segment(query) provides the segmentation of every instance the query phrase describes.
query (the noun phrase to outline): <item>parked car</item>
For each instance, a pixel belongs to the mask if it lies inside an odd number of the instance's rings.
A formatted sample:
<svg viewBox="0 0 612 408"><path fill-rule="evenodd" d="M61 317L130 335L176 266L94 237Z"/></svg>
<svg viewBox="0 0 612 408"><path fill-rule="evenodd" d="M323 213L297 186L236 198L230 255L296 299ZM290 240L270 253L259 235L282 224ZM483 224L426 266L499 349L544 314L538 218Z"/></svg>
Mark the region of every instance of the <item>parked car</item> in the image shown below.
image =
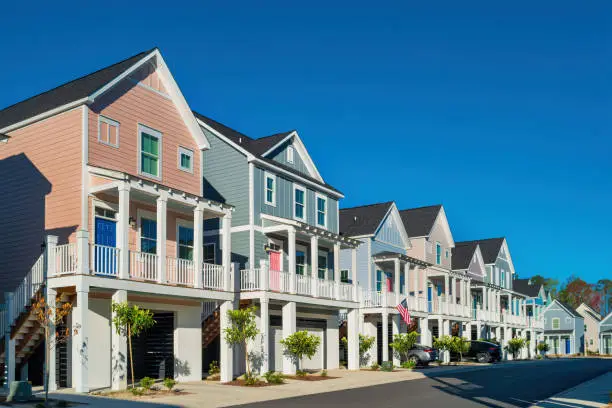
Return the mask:
<svg viewBox="0 0 612 408"><path fill-rule="evenodd" d="M463 359L472 359L477 361L480 363L486 363L498 361L501 361L502 355L501 346L497 344L491 342L485 341L470 341L470 348L468 352L463 354ZM452 360L458 360L460 355L452 352L451 357Z"/></svg>
<svg viewBox="0 0 612 408"><path fill-rule="evenodd" d="M438 355L437 350L431 347L417 344L409 352L408 357L408 361L413 361L416 365L427 366L431 362L436 360Z"/></svg>

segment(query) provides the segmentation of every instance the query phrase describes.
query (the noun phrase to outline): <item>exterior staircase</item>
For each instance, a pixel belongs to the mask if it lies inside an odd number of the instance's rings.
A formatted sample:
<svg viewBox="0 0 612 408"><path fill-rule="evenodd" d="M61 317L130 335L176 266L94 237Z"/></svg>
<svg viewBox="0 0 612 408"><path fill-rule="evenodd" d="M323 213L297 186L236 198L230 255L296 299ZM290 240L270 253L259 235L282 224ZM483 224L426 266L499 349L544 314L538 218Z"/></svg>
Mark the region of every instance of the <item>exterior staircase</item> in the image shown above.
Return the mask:
<svg viewBox="0 0 612 408"><path fill-rule="evenodd" d="M202 325L202 347L204 348L208 347L213 340L220 334L220 309L221 308L217 307L203 320Z"/></svg>

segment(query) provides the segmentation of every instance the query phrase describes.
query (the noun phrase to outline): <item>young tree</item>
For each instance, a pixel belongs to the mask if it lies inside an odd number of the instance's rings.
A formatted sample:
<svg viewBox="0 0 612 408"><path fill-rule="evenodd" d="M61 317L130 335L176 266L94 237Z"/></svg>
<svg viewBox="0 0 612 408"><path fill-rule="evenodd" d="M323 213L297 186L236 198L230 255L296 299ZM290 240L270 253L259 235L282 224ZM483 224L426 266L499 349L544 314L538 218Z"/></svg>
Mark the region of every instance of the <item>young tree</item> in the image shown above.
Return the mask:
<svg viewBox="0 0 612 408"><path fill-rule="evenodd" d="M451 351L455 352L455 353L459 354L459 361L463 361L463 354L468 353L470 348L470 342L466 339L460 336L453 336L451 340Z"/></svg>
<svg viewBox="0 0 612 408"><path fill-rule="evenodd" d="M506 347L508 352L512 354L514 360L515 359L516 359L517 354L521 351L520 350L526 346L526 340L520 337L516 337L509 340Z"/></svg>
<svg viewBox="0 0 612 408"><path fill-rule="evenodd" d="M243 345L245 354L246 374L247 379L251 379L250 363L247 345L248 341L253 340L260 332L257 328L255 318L256 307L252 306L242 309L229 310L227 314L230 321L230 326L225 329L225 338L228 343L233 346L238 345Z"/></svg>
<svg viewBox="0 0 612 408"><path fill-rule="evenodd" d="M299 369L301 372L303 356L305 356L311 359L317 351L321 341L320 337L316 335L308 333L307 329L302 331L298 331L280 341L286 352L293 356L299 363Z"/></svg>
<svg viewBox="0 0 612 408"><path fill-rule="evenodd" d="M359 358L360 366L365 365L367 362L366 355L369 351L376 340L374 336L370 336L359 334ZM348 348L348 341L346 337L344 337L340 340L345 348Z"/></svg>
<svg viewBox="0 0 612 408"><path fill-rule="evenodd" d="M389 344L398 356L405 361L407 361L409 352L413 348L417 341L418 335L417 331L411 331L413 332L396 334L393 339L393 342Z"/></svg>
<svg viewBox="0 0 612 408"><path fill-rule="evenodd" d="M447 363L450 364L450 358L449 353L452 348L452 340L451 336L445 335L434 339L433 345L436 349L440 350L443 355L443 362L445 359Z"/></svg>
<svg viewBox="0 0 612 408"><path fill-rule="evenodd" d="M541 342L536 345L538 352L543 353L545 353L549 351L549 345L545 342Z"/></svg>
<svg viewBox="0 0 612 408"><path fill-rule="evenodd" d="M44 330L45 346L44 386L45 398L45 406L48 407L49 378L50 374L49 367L52 353L58 345L67 341L71 335L77 334L78 330L74 329L66 328L62 330L57 330L57 326L62 325L66 316L68 316L72 310L72 306L70 302L61 303L59 296L55 300L55 306L52 306L45 302L45 298L41 297L34 305L31 312L41 326ZM54 331L54 336L51 335Z"/></svg>
<svg viewBox="0 0 612 408"><path fill-rule="evenodd" d="M139 308L137 305L131 306L126 302L116 303L118 302L112 302L112 311L114 315L113 321L117 334L127 337L128 342L132 383L132 388L134 388L135 381L134 376L132 338L138 336L144 331L150 328L156 323L153 317L153 313L149 310Z"/></svg>

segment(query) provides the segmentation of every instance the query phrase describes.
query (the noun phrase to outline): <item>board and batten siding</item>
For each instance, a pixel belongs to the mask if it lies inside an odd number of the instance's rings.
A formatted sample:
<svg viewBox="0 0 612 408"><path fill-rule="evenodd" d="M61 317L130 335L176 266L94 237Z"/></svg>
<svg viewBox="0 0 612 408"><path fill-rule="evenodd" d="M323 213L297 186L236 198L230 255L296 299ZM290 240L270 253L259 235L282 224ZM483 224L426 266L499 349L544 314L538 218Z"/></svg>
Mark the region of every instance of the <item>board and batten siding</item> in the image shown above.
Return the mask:
<svg viewBox="0 0 612 408"><path fill-rule="evenodd" d="M544 317L544 331L559 330L565 330L569 331L574 329L576 322L576 318L574 317L565 310L556 302L549 307L545 310ZM553 318L560 318L560 325L559 329L552 329L552 322Z"/></svg>
<svg viewBox="0 0 612 408"><path fill-rule="evenodd" d="M360 240L361 242L357 248L357 283L367 289L368 273L368 269L370 262L368 255L368 244L364 240ZM340 268L341 270L345 269L351 271L352 267L352 249L342 249L340 253ZM353 274L349 271L349 279Z"/></svg>
<svg viewBox="0 0 612 408"><path fill-rule="evenodd" d="M2 232L0 236L0 298L7 291L14 290L39 257L42 251L41 246L47 234L58 235L60 245L74 240L75 234L80 225L82 149L82 124L83 110L79 107L24 127L9 133L10 139L5 143L0 143L0 190L2 194L0 201L0 223Z"/></svg>
<svg viewBox="0 0 612 408"><path fill-rule="evenodd" d="M275 161L293 169L298 172L306 175L310 175L308 170L302 158L295 147L292 143L288 141L271 152L269 156ZM290 164L287 160L287 148L290 146L294 147L294 162Z"/></svg>
<svg viewBox="0 0 612 408"><path fill-rule="evenodd" d="M106 94L102 96L90 107L89 122L89 164L95 166L122 172L159 183L174 189L199 196L201 188L200 165L200 151L196 142L185 124L174 103L170 98L138 84L135 79L126 78ZM138 149L139 143L138 124L144 125L162 133L161 144L161 181L138 173L140 156ZM99 114L119 123L119 146L115 147L98 141L98 130ZM178 156L179 146L191 150L193 154L193 173L178 169ZM135 73L135 78L149 80L141 73Z"/></svg>
<svg viewBox="0 0 612 408"><path fill-rule="evenodd" d="M398 252L406 255L406 249L403 241L401 232L399 228L404 226L398 226L397 223L392 216L387 216L383 223L378 230L374 238L375 244L380 246L380 248L388 248L386 250L393 252ZM381 250L377 252L383 252Z"/></svg>
<svg viewBox="0 0 612 408"><path fill-rule="evenodd" d="M254 176L254 193L255 225L261 225L261 221L260 214L266 214L293 220L293 207L294 203L293 190L294 183L306 189L306 223L315 226L315 216L316 212L315 203L315 190L305 185L293 181L274 173L274 172L255 167ZM327 198L327 229L332 232L338 233L338 201L324 193L320 193ZM276 175L276 206L266 205L264 199L264 177L266 173Z"/></svg>

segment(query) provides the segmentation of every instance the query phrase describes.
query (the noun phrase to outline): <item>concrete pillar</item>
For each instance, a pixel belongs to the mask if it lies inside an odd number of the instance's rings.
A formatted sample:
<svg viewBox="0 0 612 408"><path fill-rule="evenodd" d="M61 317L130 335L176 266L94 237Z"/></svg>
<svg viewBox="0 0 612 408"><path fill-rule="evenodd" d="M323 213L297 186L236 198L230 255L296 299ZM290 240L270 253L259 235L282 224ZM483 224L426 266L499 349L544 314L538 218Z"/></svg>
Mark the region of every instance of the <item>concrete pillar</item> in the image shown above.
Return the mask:
<svg viewBox="0 0 612 408"><path fill-rule="evenodd" d="M496 332L495 336L496 340L501 342L501 327L499 326L497 327L496 328Z"/></svg>
<svg viewBox="0 0 612 408"><path fill-rule="evenodd" d="M296 293L296 237L295 229L291 227L287 230L288 236L288 253L289 291L292 295Z"/></svg>
<svg viewBox="0 0 612 408"><path fill-rule="evenodd" d="M89 262L89 231L82 229L76 231L77 262L77 274L83 275L87 275L90 273Z"/></svg>
<svg viewBox="0 0 612 408"><path fill-rule="evenodd" d="M270 338L270 327L269 304L269 298L260 298L259 321L259 326L261 342L261 357L262 361L260 371L261 374L265 373L269 371L269 360L270 354L269 350Z"/></svg>
<svg viewBox="0 0 612 408"><path fill-rule="evenodd" d="M282 306L282 330L283 338L286 338L296 332L296 302L289 302ZM287 375L294 375L296 372L296 365L294 359L288 355L283 355L283 373Z"/></svg>
<svg viewBox="0 0 612 408"><path fill-rule="evenodd" d="M222 219L222 232L223 230L222 239L222 263L224 274L224 288L227 292L232 290L231 278L232 270L232 244L231 235L232 215L231 210L225 213ZM239 271L236 269L236 275L239 276ZM237 277L234 281L238 282Z"/></svg>
<svg viewBox="0 0 612 408"><path fill-rule="evenodd" d="M45 254L46 252L45 261L45 269L47 278L55 276L56 272L56 248L58 241L58 237L53 235L48 235L46 238L46 243Z"/></svg>
<svg viewBox="0 0 612 408"><path fill-rule="evenodd" d="M423 345L432 346L433 344L431 330L429 326L429 317L424 317L426 318L422 318L420 322L422 343Z"/></svg>
<svg viewBox="0 0 612 408"><path fill-rule="evenodd" d="M395 334L396 335L400 333L400 329L401 317L399 314L395 314L393 315L392 316L392 330L393 338L395 338ZM394 366L400 366L401 361L400 360L400 356L398 355L394 352L392 357Z"/></svg>
<svg viewBox="0 0 612 408"><path fill-rule="evenodd" d="M234 301L224 301L220 307L220 359L219 363L220 369L220 382L229 382L233 380L233 369L234 361L233 350L229 343L226 341L224 333L226 328L230 327L230 320L227 312L234 309Z"/></svg>
<svg viewBox="0 0 612 408"><path fill-rule="evenodd" d="M449 303L449 294L450 296L449 289L449 276L450 275L446 274L444 276L444 294L445 302Z"/></svg>
<svg viewBox="0 0 612 408"><path fill-rule="evenodd" d="M82 280L78 280L76 285L77 299L77 306L73 307L72 316L72 326L76 329L76 333L72 338L72 381L75 391L79 393L89 393L88 372L89 368L88 363L88 357L89 353L88 346L88 314L89 304L88 297L89 287Z"/></svg>
<svg viewBox="0 0 612 408"><path fill-rule="evenodd" d="M351 309L348 311L347 322L347 334L348 348L347 352L348 356L348 370L357 370L360 368L359 353L359 309Z"/></svg>
<svg viewBox="0 0 612 408"><path fill-rule="evenodd" d="M394 258L394 283L395 301L395 305L392 306L397 306L400 302L401 297L400 292L400 260L396 258L395 260Z"/></svg>
<svg viewBox="0 0 612 408"><path fill-rule="evenodd" d="M409 277L410 263L406 262L405 261L403 270L404 278L404 295L409 298L411 287L410 289L411 283L410 285ZM415 309L417 304L416 299L416 294L414 295L415 303L414 301Z"/></svg>
<svg viewBox="0 0 612 408"><path fill-rule="evenodd" d="M352 248L351 251L351 259L352 263L351 268L351 277L353 289L353 301L358 302L359 300L358 286L357 267L357 248Z"/></svg>
<svg viewBox="0 0 612 408"><path fill-rule="evenodd" d="M311 262L311 291L313 298L318 296L318 262L318 237L314 234L311 238L310 248L311 252L310 256Z"/></svg>
<svg viewBox="0 0 612 408"><path fill-rule="evenodd" d="M156 213L157 243L156 247L157 261L157 266L158 282L163 283L167 282L166 273L166 251L167 229L167 206L168 194L164 191L160 191L160 195L157 199Z"/></svg>
<svg viewBox="0 0 612 408"><path fill-rule="evenodd" d="M450 301L451 304L456 304L457 294L457 281L456 277L453 276L451 280L451 285L452 293Z"/></svg>
<svg viewBox="0 0 612 408"><path fill-rule="evenodd" d="M49 386L49 391L57 391L56 368L56 361L55 346L55 338L56 328L54 324L50 324L49 341L52 346L53 346L50 351L49 362L49 378L48 382ZM47 304L51 310L55 311L57 294L56 290L52 289L47 286L46 291L45 299ZM45 346L45 353L47 352L47 348Z"/></svg>
<svg viewBox="0 0 612 408"><path fill-rule="evenodd" d="M442 317L437 319L438 329L438 338L441 338L444 334L444 330L443 326L444 326Z"/></svg>
<svg viewBox="0 0 612 408"><path fill-rule="evenodd" d="M509 315L514 315L513 299L512 294L509 293L508 296L509 300L508 303L510 311Z"/></svg>
<svg viewBox="0 0 612 408"><path fill-rule="evenodd" d="M4 378L6 379L5 383L5 387L10 387L10 385L15 379L15 340L11 338L11 326L13 322L12 318L14 314L13 306L14 292L9 292L5 294L5 301L7 306L6 315L6 323L3 329L5 342L5 374Z"/></svg>
<svg viewBox="0 0 612 408"><path fill-rule="evenodd" d="M119 265L118 274L121 279L129 279L129 231L130 227L129 222L130 196L130 186L128 182L122 182L118 187L119 202L118 207L117 238L117 246L119 249Z"/></svg>
<svg viewBox="0 0 612 408"><path fill-rule="evenodd" d="M419 273L420 271L418 267L415 267L413 273L414 271L414 278L413 276L414 282L413 289L415 297L415 299L418 299L419 295Z"/></svg>
<svg viewBox="0 0 612 408"><path fill-rule="evenodd" d="M389 361L389 356L388 327L388 319L389 317L387 312L383 312L382 315L382 337L383 335L382 342L382 361Z"/></svg>
<svg viewBox="0 0 612 408"><path fill-rule="evenodd" d="M339 324L338 315L336 311L331 317L327 319L326 330L326 348L325 353L327 357L326 360L326 369L330 370L339 368Z"/></svg>
<svg viewBox="0 0 612 408"><path fill-rule="evenodd" d="M480 320L476 320L477 334L476 339L473 340L478 340L478 339L483 337L482 334L482 324Z"/></svg>
<svg viewBox="0 0 612 408"><path fill-rule="evenodd" d="M444 334L447 335L451 335L451 321L449 320L445 320L444 323Z"/></svg>
<svg viewBox="0 0 612 408"><path fill-rule="evenodd" d="M111 329L111 386L112 390L121 390L127 388L128 380L128 374L129 358L127 341L125 335L117 334L114 325ZM127 290L117 290L112 296L112 302L119 303L127 302ZM114 320L115 314L114 312L112 317Z"/></svg>
<svg viewBox="0 0 612 408"><path fill-rule="evenodd" d="M203 250L204 210L199 203L194 209L194 237L193 246L194 244L193 253L194 275L193 284L195 288L202 288L203 286L202 272L203 256Z"/></svg>
<svg viewBox="0 0 612 408"><path fill-rule="evenodd" d="M181 382L194 381L200 381L202 377L202 336L201 309L200 305L180 308L176 313L174 336L174 373L175 379ZM223 331L220 336L224 336Z"/></svg>

